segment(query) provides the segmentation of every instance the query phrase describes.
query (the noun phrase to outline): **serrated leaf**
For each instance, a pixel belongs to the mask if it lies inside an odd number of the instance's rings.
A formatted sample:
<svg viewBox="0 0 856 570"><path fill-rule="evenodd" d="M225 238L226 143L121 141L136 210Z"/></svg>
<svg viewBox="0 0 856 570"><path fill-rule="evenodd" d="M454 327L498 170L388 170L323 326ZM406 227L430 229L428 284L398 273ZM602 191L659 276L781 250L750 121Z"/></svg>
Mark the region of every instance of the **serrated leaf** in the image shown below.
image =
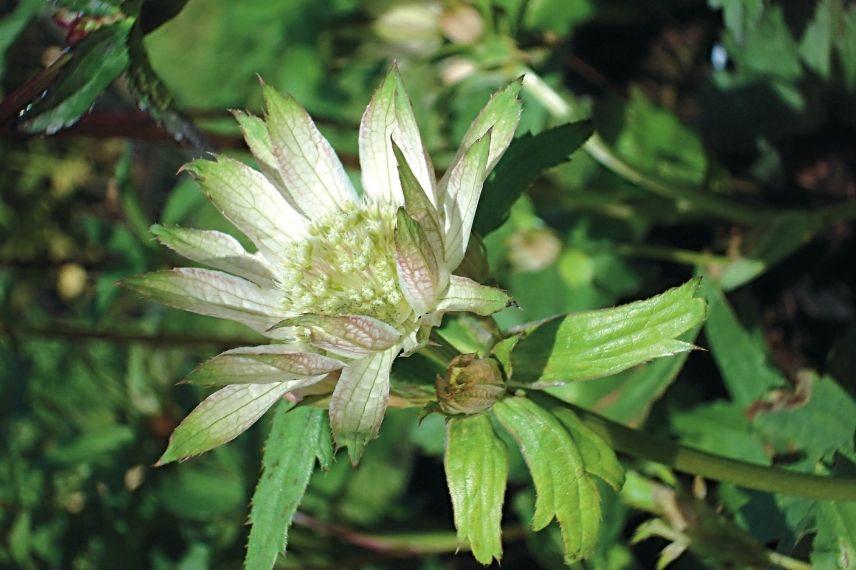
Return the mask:
<svg viewBox="0 0 856 570"><path fill-rule="evenodd" d="M307 407L292 409L284 402L277 407L266 443L262 463L262 473L253 496L250 517L251 527L244 566L248 569L269 569L273 567L279 554L284 552L287 545L288 531L295 513L302 499L314 468L316 457L326 456L322 443L327 424L324 410Z"/></svg>
<svg viewBox="0 0 856 570"><path fill-rule="evenodd" d="M601 520L600 497L594 481L586 472L583 458L573 439L557 419L544 409L525 397L509 397L493 405L492 411L501 424L517 442L532 476L537 495L535 512L532 523L534 531L541 530L555 518L561 527L566 563L571 563L587 556L594 548Z"/></svg>
<svg viewBox="0 0 856 570"><path fill-rule="evenodd" d="M450 419L447 424L446 448L444 462L445 471L453 506L455 523L459 542L469 541L474 556L481 564L489 565L493 560L500 561L502 554L501 529L502 508L508 473L508 452L504 443L497 437L487 414Z"/></svg>
<svg viewBox="0 0 856 570"><path fill-rule="evenodd" d="M178 13L188 0L169 1L159 0L157 2L147 1L142 4L140 18L130 31L127 41L129 59L128 72L128 86L133 95L139 108L147 113L179 142L186 142L197 149L213 148L203 133L186 117L177 110L174 104L174 99L170 91L157 74L151 64L143 41L144 35Z"/></svg>
<svg viewBox="0 0 856 570"><path fill-rule="evenodd" d="M586 407L612 420L634 427L642 425L650 412L652 407L663 395L676 378L686 362L689 352L685 352L668 358L659 359L637 366L596 382L574 383L547 389L550 394L562 400ZM700 330L699 326L681 336L680 339L693 344Z"/></svg>
<svg viewBox="0 0 856 570"><path fill-rule="evenodd" d="M856 561L856 502L832 502L819 502L817 510L817 534L813 543L811 555L812 568L819 570L852 570Z"/></svg>
<svg viewBox="0 0 856 570"><path fill-rule="evenodd" d="M707 295L710 311L705 326L705 332L714 359L721 373L724 384L734 402L743 407L747 407L769 390L787 385L787 382L778 371L767 363L765 355L758 345L741 326L721 290L706 284Z"/></svg>
<svg viewBox="0 0 856 570"><path fill-rule="evenodd" d="M473 229L483 235L497 228L505 219L512 205L544 171L567 161L570 155L575 151L591 136L593 129L590 120L567 124L544 131L536 135L526 134L513 140L485 183L475 216Z"/></svg>
<svg viewBox="0 0 856 570"><path fill-rule="evenodd" d="M733 290L746 284L763 274L811 240L817 232L828 226L828 222L823 217L800 212L782 214L770 223L756 229L745 238L745 250L742 255L724 267L716 278L721 287L726 291Z"/></svg>
<svg viewBox="0 0 856 570"><path fill-rule="evenodd" d="M335 451L333 445L332 435L329 418L329 414L323 414L322 419L322 426L318 431L318 435L316 447L316 457L322 470L327 471L332 467L334 459Z"/></svg>
<svg viewBox="0 0 856 570"><path fill-rule="evenodd" d="M650 360L691 350L694 346L675 338L701 323L706 316L706 301L695 296L700 280L694 279L685 284L654 297L613 308L573 314L550 320L536 327L515 346L511 356L514 379L519 382L553 383L586 380L610 375Z"/></svg>
<svg viewBox="0 0 856 570"><path fill-rule="evenodd" d="M83 114L87 112L99 94L126 69L129 63L129 58L126 39L135 20L128 18L98 29L79 42L74 49L72 61L65 65L48 89L44 97L33 105L25 117L23 128L29 132L43 132L51 134L78 121Z"/></svg>
<svg viewBox="0 0 856 570"><path fill-rule="evenodd" d="M288 382L277 384L249 384L228 386L219 390L204 400L182 421L172 434L168 447L155 465L159 466L178 460L184 460L212 449L230 441L242 433L257 421L289 388Z"/></svg>
<svg viewBox="0 0 856 570"><path fill-rule="evenodd" d="M620 490L624 482L624 469L612 449L605 440L594 432L587 426L570 410L558 407L551 411L570 433L582 456L586 472L601 479L616 491Z"/></svg>
<svg viewBox="0 0 856 570"><path fill-rule="evenodd" d="M797 386L792 390L775 390L752 406L753 416L753 425L781 450L800 450L807 461L816 461L837 451L844 453L852 452L856 430L856 400L831 377L819 377L809 372L804 372L799 376Z"/></svg>

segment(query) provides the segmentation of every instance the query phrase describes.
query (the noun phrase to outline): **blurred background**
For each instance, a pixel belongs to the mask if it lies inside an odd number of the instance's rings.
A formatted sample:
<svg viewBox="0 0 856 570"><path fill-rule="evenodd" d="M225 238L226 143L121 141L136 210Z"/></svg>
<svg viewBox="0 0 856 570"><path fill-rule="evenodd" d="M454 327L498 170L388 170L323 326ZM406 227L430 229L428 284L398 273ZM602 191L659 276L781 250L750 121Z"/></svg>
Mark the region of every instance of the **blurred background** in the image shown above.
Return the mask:
<svg viewBox="0 0 856 570"><path fill-rule="evenodd" d="M856 4L843 1L665 0L645 3L585 0L308 1L0 0L0 481L0 568L238 568L243 557L248 505L259 470L266 420L232 443L182 465L152 469L176 423L205 395L196 387L174 384L204 358L257 339L241 325L178 312L139 299L114 285L120 278L180 263L147 232L153 222L236 232L223 220L179 167L190 159L217 150L251 161L228 109L261 111L259 78L291 94L307 108L357 179L357 128L362 110L392 61L397 60L435 167L445 170L466 128L491 92L525 73L520 133L538 133L571 120L593 118L597 134L580 151L536 181L498 228L482 227L491 277L510 291L522 308L497 315L500 329L564 312L605 307L655 294L703 272L712 315L704 330L688 337L708 350L655 362L599 382L561 387L553 393L622 422L732 457L811 472L849 472L854 460L856 366L854 312L856 240ZM417 411L392 410L357 471L340 459L329 473L316 473L292 531L282 568L478 568L471 556L455 553L451 511L442 468L443 421L434 415L417 425ZM688 551L673 568L744 567L760 547L811 561L819 568L844 568L835 546L856 541L856 509L746 491L722 484L709 496L704 486L655 466L628 462L634 471L622 496L606 495L605 523L599 552L580 568L654 568L660 549L674 542ZM522 460L514 455L507 503L505 568L563 568L556 527L534 536L526 528L534 498ZM479 346L477 322L449 320L443 334ZM410 381L420 375L405 363L395 372ZM686 521L670 517L678 503ZM698 519L714 522L695 532Z"/></svg>

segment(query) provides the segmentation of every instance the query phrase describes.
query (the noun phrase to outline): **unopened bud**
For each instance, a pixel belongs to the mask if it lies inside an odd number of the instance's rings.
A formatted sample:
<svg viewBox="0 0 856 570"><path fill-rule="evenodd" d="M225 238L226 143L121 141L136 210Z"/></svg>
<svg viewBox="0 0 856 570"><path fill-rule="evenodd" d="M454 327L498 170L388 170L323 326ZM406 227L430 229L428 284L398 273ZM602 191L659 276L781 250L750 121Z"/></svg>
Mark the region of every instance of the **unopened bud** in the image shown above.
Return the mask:
<svg viewBox="0 0 856 570"><path fill-rule="evenodd" d="M503 396L505 389L505 383L496 361L490 358L482 359L473 354L459 355L451 361L444 376L437 376L436 389L438 401L441 410L447 414L456 415L463 414L468 415L480 413L488 409Z"/></svg>

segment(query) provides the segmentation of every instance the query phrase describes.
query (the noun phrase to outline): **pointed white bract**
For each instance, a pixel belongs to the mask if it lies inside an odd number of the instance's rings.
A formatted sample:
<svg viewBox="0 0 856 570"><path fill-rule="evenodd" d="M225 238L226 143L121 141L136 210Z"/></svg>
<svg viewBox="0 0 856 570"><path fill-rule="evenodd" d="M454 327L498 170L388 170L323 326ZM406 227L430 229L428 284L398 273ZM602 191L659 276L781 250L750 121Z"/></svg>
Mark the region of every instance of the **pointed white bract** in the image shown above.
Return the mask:
<svg viewBox="0 0 856 570"><path fill-rule="evenodd" d="M510 304L506 293L452 274L465 255L483 183L513 137L520 114L519 81L495 94L470 127L446 175L437 183L432 164L421 140L413 110L397 69L393 68L371 99L360 124L359 145L364 195L359 198L333 149L295 100L263 85L266 118L234 112L260 171L228 158L194 161L183 168L193 176L215 205L259 250L247 253L237 240L220 232L154 226L152 230L159 240L178 254L213 269L182 268L126 279L124 286L178 309L237 321L277 341L273 344L229 350L203 363L184 380L193 384L226 386L199 405L179 427L160 463L193 456L235 437L284 394L292 392L292 400L310 392L331 395L330 414L334 437L356 463L368 441L377 436L389 397L389 371L396 356L420 349L446 312L467 311L486 316Z"/></svg>
<svg viewBox="0 0 856 570"><path fill-rule="evenodd" d="M275 284L275 276L270 265L262 255L248 253L235 238L227 234L216 231L175 228L154 225L151 229L152 234L163 244L187 259L243 277L266 289L273 289Z"/></svg>
<svg viewBox="0 0 856 570"><path fill-rule="evenodd" d="M310 219L316 219L336 209L344 203L356 200L356 193L341 163L327 140L322 136L305 110L291 97L281 95L268 85L263 88L267 117L266 123L273 156L292 203Z"/></svg>
<svg viewBox="0 0 856 570"><path fill-rule="evenodd" d="M433 204L437 204L433 166L423 146L411 105L398 72L394 67L375 93L362 118L359 135L359 145L363 187L367 195L373 200L391 202L399 205L403 204L401 184L397 175L397 162L393 149L393 143L397 145L413 173Z"/></svg>

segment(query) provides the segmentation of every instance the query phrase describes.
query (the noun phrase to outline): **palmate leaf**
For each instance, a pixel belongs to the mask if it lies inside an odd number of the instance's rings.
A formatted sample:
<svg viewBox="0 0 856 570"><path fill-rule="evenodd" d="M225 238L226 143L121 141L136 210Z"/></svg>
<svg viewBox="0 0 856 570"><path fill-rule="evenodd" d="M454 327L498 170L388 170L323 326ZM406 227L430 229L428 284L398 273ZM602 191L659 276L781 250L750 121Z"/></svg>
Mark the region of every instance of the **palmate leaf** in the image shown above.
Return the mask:
<svg viewBox="0 0 856 570"><path fill-rule="evenodd" d="M594 548L601 521L600 495L594 480L587 472L583 455L572 437L555 416L525 397L509 397L495 404L492 409L493 414L517 442L531 474L537 494L535 510L532 522L533 530L542 530L555 518L560 524L566 563L570 564L589 555Z"/></svg>
<svg viewBox="0 0 856 570"><path fill-rule="evenodd" d="M547 321L534 328L515 345L510 357L513 378L519 382L539 382L545 384L578 381L608 376L655 358L681 353L692 349L693 345L677 339L679 335L700 324L706 316L706 301L695 296L700 282L698 278L655 297L613 308L573 314Z"/></svg>
<svg viewBox="0 0 856 570"><path fill-rule="evenodd" d="M488 415L476 415L467 417L453 418L447 422L447 439L444 466L453 506L455 523L459 542L469 541L474 556L481 564L489 565L495 558L498 562L502 556L501 527L502 508L508 473L508 453L505 444L496 436Z"/></svg>
<svg viewBox="0 0 856 570"><path fill-rule="evenodd" d="M317 458L323 467L328 467L332 458L332 447L329 426L324 410L306 407L291 408L288 403L280 403L274 413L273 423L266 442L263 458L263 470L253 497L250 518L251 527L244 568L255 570L272 569L279 554L285 551L287 544L287 534L294 515L303 497Z"/></svg>

